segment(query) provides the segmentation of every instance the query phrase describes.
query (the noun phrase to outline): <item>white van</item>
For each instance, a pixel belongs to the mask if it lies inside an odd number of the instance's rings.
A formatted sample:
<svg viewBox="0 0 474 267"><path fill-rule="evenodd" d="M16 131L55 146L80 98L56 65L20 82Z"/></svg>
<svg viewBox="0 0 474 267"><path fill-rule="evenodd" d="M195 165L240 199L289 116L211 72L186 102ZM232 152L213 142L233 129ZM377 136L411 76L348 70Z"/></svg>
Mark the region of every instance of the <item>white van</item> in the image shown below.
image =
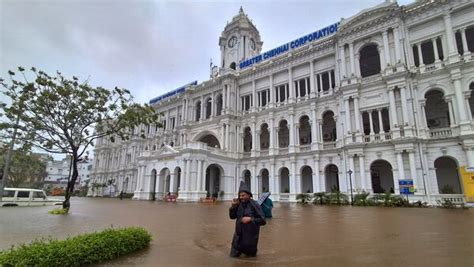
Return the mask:
<svg viewBox="0 0 474 267"><path fill-rule="evenodd" d="M20 188L4 188L2 200L0 203L0 206L30 206L51 205L62 205L62 200L49 198L43 190L36 189Z"/></svg>

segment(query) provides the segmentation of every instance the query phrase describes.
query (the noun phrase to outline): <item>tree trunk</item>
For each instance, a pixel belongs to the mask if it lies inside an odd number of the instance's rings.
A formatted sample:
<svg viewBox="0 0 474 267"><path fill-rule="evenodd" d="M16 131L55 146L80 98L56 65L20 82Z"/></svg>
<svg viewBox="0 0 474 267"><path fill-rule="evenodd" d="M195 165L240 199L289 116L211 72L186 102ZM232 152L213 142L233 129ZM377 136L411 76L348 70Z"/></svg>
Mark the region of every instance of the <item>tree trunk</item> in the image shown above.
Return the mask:
<svg viewBox="0 0 474 267"><path fill-rule="evenodd" d="M72 158L72 167L73 169L71 178L68 182L65 194L65 199L63 203L63 209L65 209L69 210L70 206L70 199L74 191L75 182L76 182L78 175L77 162L78 164L79 160L76 153L73 153Z"/></svg>

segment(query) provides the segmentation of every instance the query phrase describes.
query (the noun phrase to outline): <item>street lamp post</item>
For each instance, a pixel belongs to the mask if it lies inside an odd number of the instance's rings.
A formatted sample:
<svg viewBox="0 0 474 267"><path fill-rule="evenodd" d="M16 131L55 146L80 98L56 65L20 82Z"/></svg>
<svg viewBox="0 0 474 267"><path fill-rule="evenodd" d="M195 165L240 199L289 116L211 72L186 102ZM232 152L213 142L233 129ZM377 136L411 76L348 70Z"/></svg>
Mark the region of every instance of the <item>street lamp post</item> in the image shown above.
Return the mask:
<svg viewBox="0 0 474 267"><path fill-rule="evenodd" d="M347 172L349 174L350 188L351 201L351 205L353 205L353 197L352 182L351 175L353 172L353 171L349 169Z"/></svg>

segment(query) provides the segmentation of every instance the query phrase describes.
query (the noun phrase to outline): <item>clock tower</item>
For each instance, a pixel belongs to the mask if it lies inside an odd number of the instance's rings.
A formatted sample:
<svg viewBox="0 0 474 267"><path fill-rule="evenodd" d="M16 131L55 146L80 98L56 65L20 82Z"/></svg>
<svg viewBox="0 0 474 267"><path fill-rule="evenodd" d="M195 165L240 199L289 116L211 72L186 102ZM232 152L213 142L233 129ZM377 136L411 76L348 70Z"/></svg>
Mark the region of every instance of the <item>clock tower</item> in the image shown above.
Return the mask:
<svg viewBox="0 0 474 267"><path fill-rule="evenodd" d="M260 54L263 43L261 40L259 32L255 26L245 13L241 7L238 14L232 18L232 21L227 23L227 24L219 39L219 44L221 51L221 56L220 67L224 69L230 68L235 70L239 68L239 62L242 60Z"/></svg>

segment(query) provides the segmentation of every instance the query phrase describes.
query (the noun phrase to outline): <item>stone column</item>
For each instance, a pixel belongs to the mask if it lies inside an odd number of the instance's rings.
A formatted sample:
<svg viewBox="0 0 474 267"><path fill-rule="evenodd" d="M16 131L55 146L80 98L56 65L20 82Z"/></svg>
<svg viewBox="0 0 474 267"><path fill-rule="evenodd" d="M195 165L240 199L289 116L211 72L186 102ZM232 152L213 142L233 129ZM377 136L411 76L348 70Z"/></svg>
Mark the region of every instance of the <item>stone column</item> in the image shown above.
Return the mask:
<svg viewBox="0 0 474 267"><path fill-rule="evenodd" d="M419 44L415 44L417 47L418 52L419 64L419 68L425 67L424 66L423 58L422 56L421 43Z"/></svg>
<svg viewBox="0 0 474 267"><path fill-rule="evenodd" d="M196 186L195 190L198 191L202 191L201 185L202 183L202 165L203 161L201 160L197 160L197 179Z"/></svg>
<svg viewBox="0 0 474 267"><path fill-rule="evenodd" d="M274 129L274 121L273 114L274 113L270 112L269 117L269 140L269 155L273 155L275 151L274 150L275 146L274 145L275 136Z"/></svg>
<svg viewBox="0 0 474 267"><path fill-rule="evenodd" d="M467 159L468 167L474 167L474 152L472 147L468 148L465 148L466 155Z"/></svg>
<svg viewBox="0 0 474 267"><path fill-rule="evenodd" d="M448 50L448 57L446 58L457 57L457 51L455 43L455 37L452 29L451 18L450 14L449 13L444 15L444 19L445 31L446 39Z"/></svg>
<svg viewBox="0 0 474 267"><path fill-rule="evenodd" d="M465 30L467 29L463 28L461 30L461 34L463 49L463 56L467 58L468 57L470 56L470 51L469 51L466 37Z"/></svg>
<svg viewBox="0 0 474 267"><path fill-rule="evenodd" d="M408 112L408 106L406 94L406 89L405 87L401 87L400 89L401 101L402 108L403 122L405 126L411 125L410 124L410 122Z"/></svg>
<svg viewBox="0 0 474 267"><path fill-rule="evenodd" d="M398 27L393 29L394 41L395 49L395 53L396 63L401 63L401 55L400 42L399 33L399 29Z"/></svg>
<svg viewBox="0 0 474 267"><path fill-rule="evenodd" d="M251 186L251 191L255 198L257 198L258 194L258 185L257 176L258 178L257 170L257 166L255 165L253 165L252 168Z"/></svg>
<svg viewBox="0 0 474 267"><path fill-rule="evenodd" d="M349 102L349 98L345 98L344 100L345 110L345 115L346 131L345 135L348 135L352 133L351 121L350 108Z"/></svg>
<svg viewBox="0 0 474 267"><path fill-rule="evenodd" d="M381 72L384 72L387 66L386 60L385 57L385 53L384 51L385 49L381 47L378 47L378 50L380 58Z"/></svg>
<svg viewBox="0 0 474 267"><path fill-rule="evenodd" d="M396 106L394 93L394 89L389 87L388 92L390 104L390 108L391 118L392 123L391 128L395 128L398 127L398 122Z"/></svg>
<svg viewBox="0 0 474 267"><path fill-rule="evenodd" d="M456 125L456 121L454 117L454 111L452 103L452 98L450 97L445 97L445 101L448 103L448 107L450 122L450 127L454 127Z"/></svg>
<svg viewBox="0 0 474 267"><path fill-rule="evenodd" d="M400 151L395 151L395 152L397 159L398 173L398 177L401 181L401 179L405 179L405 174L403 162L402 152ZM394 183L396 182L395 180Z"/></svg>
<svg viewBox="0 0 474 267"><path fill-rule="evenodd" d="M425 108L426 104L426 100L421 100L423 101L419 101L419 102L421 109L422 112L421 113L422 119L421 117L422 121L422 126L424 126L426 130L428 127L426 117L426 113Z"/></svg>
<svg viewBox="0 0 474 267"><path fill-rule="evenodd" d="M295 152L295 130L294 119L293 110L289 111L291 112L289 118L289 153L291 153Z"/></svg>
<svg viewBox="0 0 474 267"><path fill-rule="evenodd" d="M440 62L440 58L439 56L437 44L436 39L438 38L433 38L431 39L432 43L435 57L435 63L439 63Z"/></svg>
<svg viewBox="0 0 474 267"><path fill-rule="evenodd" d="M316 88L315 84L314 67L314 63L312 60L310 63L310 97L312 98L316 97Z"/></svg>
<svg viewBox="0 0 474 267"><path fill-rule="evenodd" d="M370 190L368 190L366 181L365 172L365 165L364 158L363 154L359 154L358 156L359 160L359 168L361 183L361 189L367 191L365 192L370 192Z"/></svg>
<svg viewBox="0 0 474 267"><path fill-rule="evenodd" d="M313 184L313 192L315 193L323 191L320 186L319 166L319 156L314 156L314 162L313 167L314 167L312 180Z"/></svg>
<svg viewBox="0 0 474 267"><path fill-rule="evenodd" d="M372 115L372 111L368 111L369 117L370 131L370 135L371 141L372 141L374 133L373 120Z"/></svg>
<svg viewBox="0 0 474 267"><path fill-rule="evenodd" d="M252 109L251 108L252 112L256 112L257 108L257 101L258 103L257 99L256 88L256 83L254 79L252 82L252 101L251 105Z"/></svg>
<svg viewBox="0 0 474 267"><path fill-rule="evenodd" d="M318 129L317 125L316 112L316 108L314 104L312 102L311 107L311 132L312 148L313 150L317 148L315 146L317 145L318 141L317 129Z"/></svg>
<svg viewBox="0 0 474 267"><path fill-rule="evenodd" d="M467 116L468 120L472 120L473 119L472 117L472 113L469 100L471 93L471 91L467 91L469 92L464 92L464 97L466 109Z"/></svg>
<svg viewBox="0 0 474 267"><path fill-rule="evenodd" d="M276 102L275 97L275 93L273 83L273 74L269 75L269 93L270 99L269 108L273 108Z"/></svg>
<svg viewBox="0 0 474 267"><path fill-rule="evenodd" d="M230 132L229 134L230 129L230 125L228 123L225 128L225 150L228 151L230 150Z"/></svg>
<svg viewBox="0 0 474 267"><path fill-rule="evenodd" d="M319 140L321 143L324 142L323 137L323 132L322 125L323 123L321 119L318 119L319 129Z"/></svg>
<svg viewBox="0 0 474 267"><path fill-rule="evenodd" d="M389 48L388 37L388 33L387 31L383 31L382 33L383 45L384 55L386 63L386 65L392 65L391 62Z"/></svg>
<svg viewBox="0 0 474 267"><path fill-rule="evenodd" d="M357 96L353 97L354 101L354 106L355 120L356 132L361 133L362 133L360 119L361 113L360 115L359 104L359 98L360 97Z"/></svg>
<svg viewBox="0 0 474 267"><path fill-rule="evenodd" d="M254 121L252 124L252 141L251 156L254 157L256 156L256 152L258 144L257 143L257 135L256 124Z"/></svg>
<svg viewBox="0 0 474 267"><path fill-rule="evenodd" d="M296 164L295 160L290 160L292 161L291 164L290 182L290 199L294 200L295 199L295 195L298 191L296 184L297 183L296 178Z"/></svg>
<svg viewBox="0 0 474 267"><path fill-rule="evenodd" d="M384 137L382 136L384 132L383 125L381 109L379 109L377 110L378 114L379 128L379 133L381 136L382 139Z"/></svg>
<svg viewBox="0 0 474 267"><path fill-rule="evenodd" d="M289 82L288 81L289 91L288 102L291 103L295 102L294 101L294 96L295 92L294 89L293 74L291 66L288 70Z"/></svg>
<svg viewBox="0 0 474 267"><path fill-rule="evenodd" d="M189 174L189 165L188 160L185 159L183 160L184 164L184 171L182 175L179 187L180 187L182 191L187 191L187 181Z"/></svg>
<svg viewBox="0 0 474 267"><path fill-rule="evenodd" d="M272 162L270 164L269 182L269 191L273 193L276 192L275 189L275 164L276 163Z"/></svg>
<svg viewBox="0 0 474 267"><path fill-rule="evenodd" d="M340 68L341 78L343 79L347 76L346 74L345 57L344 45L343 44L340 48ZM322 92L322 88L321 86L321 90Z"/></svg>
<svg viewBox="0 0 474 267"><path fill-rule="evenodd" d="M415 156L414 151L408 151L410 172L410 177L413 181L414 185L418 188L418 182L416 170Z"/></svg>
<svg viewBox="0 0 474 267"><path fill-rule="evenodd" d="M353 45L352 41L349 45L350 62L350 72L351 70L350 77L355 76L355 65L354 54Z"/></svg>
<svg viewBox="0 0 474 267"><path fill-rule="evenodd" d="M354 155L349 155L349 170L353 171L350 177L352 185L352 190L356 189L356 187L355 178L356 174L354 166ZM351 189L349 186L349 193Z"/></svg>
<svg viewBox="0 0 474 267"><path fill-rule="evenodd" d="M459 114L459 118L460 122L463 122L467 120L466 111L466 109L464 105L464 97L462 92L461 77L455 77L453 78L454 90L455 88L456 103L458 108Z"/></svg>

